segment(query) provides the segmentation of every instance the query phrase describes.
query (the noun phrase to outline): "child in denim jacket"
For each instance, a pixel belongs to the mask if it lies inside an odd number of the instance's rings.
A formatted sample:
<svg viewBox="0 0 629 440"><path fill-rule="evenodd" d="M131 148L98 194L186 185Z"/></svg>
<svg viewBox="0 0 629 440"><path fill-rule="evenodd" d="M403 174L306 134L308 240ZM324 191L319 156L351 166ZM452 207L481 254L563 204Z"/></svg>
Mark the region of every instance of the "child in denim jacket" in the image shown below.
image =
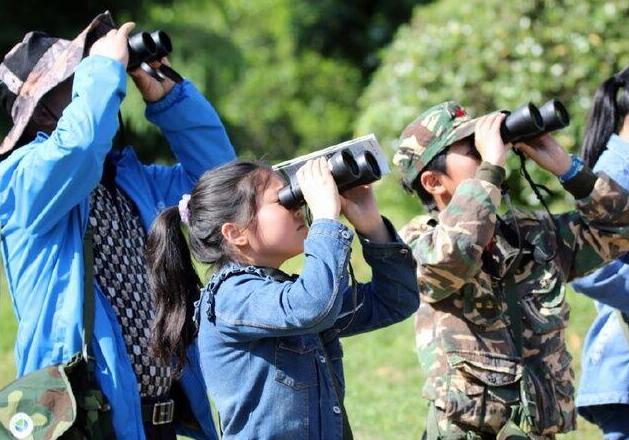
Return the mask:
<svg viewBox="0 0 629 440"><path fill-rule="evenodd" d="M352 335L391 325L410 316L419 306L414 262L409 248L402 243L390 223L379 214L371 186L353 188L340 196L325 159L317 159L306 163L297 173L297 178L313 217L312 225L307 228L300 210L288 210L278 203L277 192L285 183L270 168L249 162L234 162L205 174L189 196L184 198L178 207L169 208L159 216L148 238L147 258L156 299L156 317L153 349L165 358L173 353L183 364L186 346L194 342L195 334L192 318L194 313L199 329L197 341L204 378L211 397L218 407L224 439L352 439L352 434L343 404L344 382L340 337ZM358 232L366 260L373 272L373 282L349 286L348 269L353 232L337 220L341 212ZM201 262L214 265L215 274L199 296L200 281L194 271L181 227L182 222L188 224L191 252ZM287 275L279 269L284 262L303 252L306 260L301 275Z"/></svg>
<svg viewBox="0 0 629 440"><path fill-rule="evenodd" d="M629 319L629 255L626 254L587 276L573 282L574 289L596 300L597 315L588 332L583 344L580 381L576 402L579 413L602 430L604 440L618 440L629 438L629 367L629 341L627 331ZM629 149L629 65L624 70L607 79L598 88L590 114L582 147L584 162L596 171L603 171L625 188L629 188L629 160L627 156Z"/></svg>

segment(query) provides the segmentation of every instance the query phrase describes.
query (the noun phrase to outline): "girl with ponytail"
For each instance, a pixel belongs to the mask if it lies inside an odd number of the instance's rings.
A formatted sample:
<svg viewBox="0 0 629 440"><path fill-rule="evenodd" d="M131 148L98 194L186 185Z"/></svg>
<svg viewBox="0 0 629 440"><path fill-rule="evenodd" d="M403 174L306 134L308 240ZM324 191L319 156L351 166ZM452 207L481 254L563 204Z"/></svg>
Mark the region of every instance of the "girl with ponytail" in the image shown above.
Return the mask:
<svg viewBox="0 0 629 440"><path fill-rule="evenodd" d="M591 422L599 426L603 432L605 440L629 439L629 367L629 330L627 318L629 313L629 257L625 256L612 262L588 276L573 282L574 289L596 299L597 316L585 339L582 357L582 375L576 401L579 413ZM603 82L596 93L586 129L582 151L585 164L597 171L603 171L625 188L629 188L629 66L622 71Z"/></svg>
<svg viewBox="0 0 629 440"><path fill-rule="evenodd" d="M405 319L417 309L419 303L414 261L410 249L402 243L391 224L380 215L370 186L357 187L340 196L324 158L306 162L296 175L314 222L307 228L300 210L287 210L278 202L278 192L286 183L269 168L253 162L234 162L204 174L189 196L182 199L178 207L169 208L158 217L147 239L147 262L156 305L152 349L162 359L170 359L173 353L181 366L189 345L197 344L206 387L218 410L224 439L291 439L352 438L348 417L343 407L344 385L341 348L339 338L380 328ZM360 236L365 259L372 269L373 279L368 284L349 283L348 267L353 231L338 221L341 212ZM304 265L301 275L288 275L280 269L284 261L304 252ZM213 275L204 287L195 272L190 253L199 261L212 266ZM181 224L188 225L189 251Z"/></svg>

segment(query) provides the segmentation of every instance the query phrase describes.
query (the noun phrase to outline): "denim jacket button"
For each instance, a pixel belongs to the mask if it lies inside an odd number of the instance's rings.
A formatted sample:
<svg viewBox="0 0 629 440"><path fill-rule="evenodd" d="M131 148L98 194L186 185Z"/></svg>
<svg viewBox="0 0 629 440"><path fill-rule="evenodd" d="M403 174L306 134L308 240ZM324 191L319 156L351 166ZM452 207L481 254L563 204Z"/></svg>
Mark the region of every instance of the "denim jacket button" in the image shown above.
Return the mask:
<svg viewBox="0 0 629 440"><path fill-rule="evenodd" d="M321 363L326 363L326 359L325 356L321 355L320 354L319 359Z"/></svg>
<svg viewBox="0 0 629 440"><path fill-rule="evenodd" d="M346 239L349 239L351 237L351 233L347 230L343 230L341 233L341 236Z"/></svg>
<svg viewBox="0 0 629 440"><path fill-rule="evenodd" d="M335 414L340 414L341 412L341 411L340 407L335 405L332 409Z"/></svg>

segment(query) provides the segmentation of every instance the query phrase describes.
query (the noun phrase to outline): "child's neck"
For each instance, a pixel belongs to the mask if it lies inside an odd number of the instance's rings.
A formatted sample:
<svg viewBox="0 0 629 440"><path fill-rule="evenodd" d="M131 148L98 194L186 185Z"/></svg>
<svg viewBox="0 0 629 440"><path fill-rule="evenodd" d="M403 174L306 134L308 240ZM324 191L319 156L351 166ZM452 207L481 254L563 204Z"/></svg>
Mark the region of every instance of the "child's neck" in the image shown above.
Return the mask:
<svg viewBox="0 0 629 440"><path fill-rule="evenodd" d="M249 253L241 251L239 261L241 264L258 266L261 267L268 267L272 268L279 269L284 262L276 259L250 255Z"/></svg>
<svg viewBox="0 0 629 440"><path fill-rule="evenodd" d="M625 116L623 124L618 134L619 137L626 141L629 141L629 115Z"/></svg>

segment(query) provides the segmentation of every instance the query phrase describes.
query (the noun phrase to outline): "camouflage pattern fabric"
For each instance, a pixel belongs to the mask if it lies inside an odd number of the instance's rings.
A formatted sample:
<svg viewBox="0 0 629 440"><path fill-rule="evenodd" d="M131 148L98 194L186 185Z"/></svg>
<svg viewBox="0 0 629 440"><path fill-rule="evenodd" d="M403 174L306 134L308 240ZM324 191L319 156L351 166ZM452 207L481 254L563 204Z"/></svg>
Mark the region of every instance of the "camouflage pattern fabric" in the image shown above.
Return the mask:
<svg viewBox="0 0 629 440"><path fill-rule="evenodd" d="M55 439L60 437L74 422L76 415L76 404L71 392L69 392L70 385L61 365L39 370L11 384L0 393L0 437L5 438L30 439Z"/></svg>
<svg viewBox="0 0 629 440"><path fill-rule="evenodd" d="M0 439L33 440L85 440L90 439L101 440L114 438L113 428L111 424L110 408L102 394L87 372L87 365L79 353L67 363L44 368L22 377L11 383L0 391Z"/></svg>
<svg viewBox="0 0 629 440"><path fill-rule="evenodd" d="M410 186L427 164L438 154L452 144L473 134L477 119L472 119L468 113L459 105L452 100L435 106L420 114L418 118L406 127L402 133L397 150L393 158L393 162L401 171L403 181Z"/></svg>
<svg viewBox="0 0 629 440"><path fill-rule="evenodd" d="M532 246L525 246L519 265L507 271L518 254L518 245L506 235L504 225L513 227L513 217L498 222L496 211L501 199L499 187L478 178L468 179L460 184L448 206L439 215L437 221L429 216L417 217L399 233L410 246L418 262L418 278L422 302L416 317L416 341L420 363L427 377L422 395L432 403L433 429L428 438L465 439L472 435L493 436L509 421L512 411L518 411L521 429L534 439L552 439L556 433L575 429L574 374L570 366L571 356L567 353L564 333L569 314L569 307L565 299L564 284L627 252L629 248L629 194L605 175L600 173L590 196L577 201L577 210L555 217L560 229L555 235L552 219L545 213L515 212L522 238ZM522 319L522 354L516 349L506 299L515 296Z"/></svg>

